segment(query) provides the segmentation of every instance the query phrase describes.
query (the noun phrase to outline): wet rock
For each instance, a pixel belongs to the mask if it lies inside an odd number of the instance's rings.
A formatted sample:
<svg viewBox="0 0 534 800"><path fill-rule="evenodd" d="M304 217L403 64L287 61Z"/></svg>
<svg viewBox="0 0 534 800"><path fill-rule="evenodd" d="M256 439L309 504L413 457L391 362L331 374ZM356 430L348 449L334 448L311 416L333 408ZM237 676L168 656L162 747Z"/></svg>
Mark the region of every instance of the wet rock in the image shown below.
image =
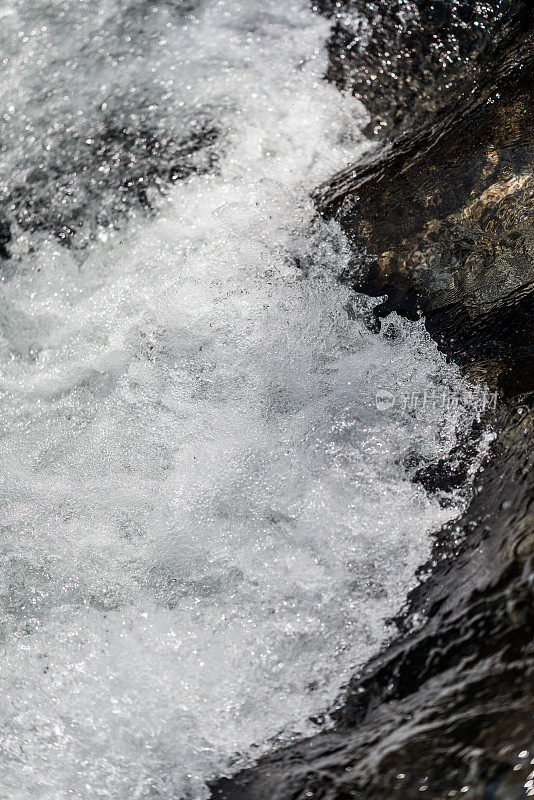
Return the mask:
<svg viewBox="0 0 534 800"><path fill-rule="evenodd" d="M329 63L327 78L341 89L349 90L362 100L372 117L367 133L378 138L387 138L427 120L430 115L454 102L463 94L469 94L482 71L493 62L499 52L524 30L530 5L522 1L492 0L476 3L453 0L401 0L366 2L362 0L315 0L314 7L335 22L329 44Z"/></svg>
<svg viewBox="0 0 534 800"><path fill-rule="evenodd" d="M8 259L10 256L7 246L11 240L11 227L8 221L0 216L0 259Z"/></svg>
<svg viewBox="0 0 534 800"><path fill-rule="evenodd" d="M198 23L204 0L129 0L123 3L102 3L97 9L91 0L63 0L59 3L19 3L14 14L3 15L0 39L3 55L2 65L6 93L0 121L0 196L3 216L10 222L13 236L12 253L17 257L36 249L44 239L52 238L82 255L89 242L109 229L122 225L139 210L150 211L173 182L216 169L222 146L221 102L201 104L190 85L179 76L178 64L192 55L178 50L189 47L188 28ZM9 270L16 270L17 258L13 258ZM71 36L64 36L67 20Z"/></svg>
<svg viewBox="0 0 534 800"><path fill-rule="evenodd" d="M451 501L447 494L454 491L461 491L468 483L470 469L476 458L478 445L485 429L485 423L482 418L474 423L465 439L460 440L447 457L437 463L406 465L408 469L412 466L416 467L413 477L413 481L419 483L430 493L436 493L440 501L446 505ZM488 393L486 404L491 408L492 398Z"/></svg>
<svg viewBox="0 0 534 800"><path fill-rule="evenodd" d="M317 201L323 215L336 218L354 243L368 252L367 266L343 277L361 292L388 298L375 310L379 319L394 310L412 319L424 314L429 332L458 360L488 364L487 376L503 384L510 380L509 361L525 360L524 374L528 375L533 349L531 317L534 297L534 111L534 38L529 33L504 56L476 98L434 120L413 135L408 133L361 164L344 171L318 190Z"/></svg>

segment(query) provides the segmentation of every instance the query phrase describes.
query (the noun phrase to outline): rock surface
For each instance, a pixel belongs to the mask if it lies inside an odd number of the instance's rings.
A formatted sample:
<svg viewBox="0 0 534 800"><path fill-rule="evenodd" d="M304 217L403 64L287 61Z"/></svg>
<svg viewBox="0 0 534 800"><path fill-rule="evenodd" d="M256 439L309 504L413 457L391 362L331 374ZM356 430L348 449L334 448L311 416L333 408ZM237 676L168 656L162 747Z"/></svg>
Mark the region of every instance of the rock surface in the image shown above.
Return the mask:
<svg viewBox="0 0 534 800"><path fill-rule="evenodd" d="M121 226L129 213L138 209L152 210L156 205L158 197L173 183L195 174L204 174L215 169L219 155L216 145L221 132L207 113L198 112L179 137L162 129L148 110L136 108L140 121L132 123L127 105L106 115L90 130L84 130L74 135L68 129L58 133L54 148L46 151L39 167L28 171L23 181L6 188L4 199L13 222L34 241L36 234L50 235L67 247L83 250L100 230ZM2 248L2 231L0 227L0 259L9 257L7 250Z"/></svg>
<svg viewBox="0 0 534 800"><path fill-rule="evenodd" d="M509 358L528 361L521 371L522 379L529 376L533 344L531 320L534 293L534 68L534 35L529 32L500 59L493 74L484 81L477 94L412 134L407 133L363 163L343 171L316 192L322 214L335 217L356 246L369 254L364 267L344 276L361 292L388 298L375 311L380 318L393 310L412 318L424 313L429 332L441 341L443 347L462 361L494 362L486 376L498 383L509 381Z"/></svg>
<svg viewBox="0 0 534 800"><path fill-rule="evenodd" d="M426 121L430 115L470 93L480 74L528 25L529 4L527 0L487 0L475 3L458 0L376 0L370 3L363 0L316 0L314 7L334 22L329 45L329 63L327 78L341 89L350 91L360 99L371 113L371 121L366 132L381 139L386 138Z"/></svg>
<svg viewBox="0 0 534 800"><path fill-rule="evenodd" d="M12 265L3 265L4 275L16 268L16 256L33 251L50 238L82 257L88 245L98 237L106 238L111 229L123 227L131 216L157 208L163 195L174 182L216 170L225 144L219 112L187 90L175 69L178 62L192 55L179 47L188 48L187 25L197 25L204 0L107 2L97 6L89 0L64 0L60 3L18 3L2 17L0 32L5 107L0 118L0 208L3 225L10 228L13 241L8 249L0 223L0 260L12 256ZM63 35L67 18L72 36Z"/></svg>

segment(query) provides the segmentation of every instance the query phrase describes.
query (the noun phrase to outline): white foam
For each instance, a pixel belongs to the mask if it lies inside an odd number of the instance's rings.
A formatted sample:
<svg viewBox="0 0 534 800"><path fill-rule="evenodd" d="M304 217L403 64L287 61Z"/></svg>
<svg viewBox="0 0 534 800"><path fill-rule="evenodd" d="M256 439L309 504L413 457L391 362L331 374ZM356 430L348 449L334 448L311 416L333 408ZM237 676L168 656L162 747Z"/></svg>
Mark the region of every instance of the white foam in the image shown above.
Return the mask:
<svg viewBox="0 0 534 800"><path fill-rule="evenodd" d="M310 732L309 715L324 710L354 666L375 651L388 633L383 620L398 609L430 547L428 533L459 510L460 500L446 511L411 480L402 462L410 452L433 460L447 453L474 414L466 403L450 415L377 412L373 398L378 387L409 391L444 386L467 390L454 367L446 364L420 326L395 320L396 339L371 334L362 322L368 303L334 280L348 259L348 247L334 227L317 222L307 193L315 184L358 155L362 108L321 81L327 25L301 2L228 2L209 3L201 17L172 44L183 56L190 102L217 107L228 138L220 173L178 185L159 217L101 243L82 267L51 243L1 288L4 500L2 618L5 651L0 670L0 797L15 800L207 797L206 779L270 746L269 738ZM357 320L349 319L346 302L353 302Z"/></svg>

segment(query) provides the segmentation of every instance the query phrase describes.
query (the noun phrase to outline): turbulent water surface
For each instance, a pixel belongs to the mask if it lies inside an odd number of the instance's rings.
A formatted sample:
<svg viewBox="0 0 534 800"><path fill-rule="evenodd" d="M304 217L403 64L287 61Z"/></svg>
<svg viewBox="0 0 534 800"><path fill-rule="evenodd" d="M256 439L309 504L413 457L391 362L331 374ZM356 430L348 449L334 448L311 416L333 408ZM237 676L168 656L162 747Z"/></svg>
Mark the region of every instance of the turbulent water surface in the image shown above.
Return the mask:
<svg viewBox="0 0 534 800"><path fill-rule="evenodd" d="M430 554L429 532L460 511L462 498L430 496L410 478L415 464L445 457L476 414L472 392L426 337L421 325L396 320L380 335L365 327L368 304L335 282L350 255L340 231L317 220L308 194L316 184L363 152L364 109L322 81L329 22L314 15L304 0L212 0L198 4L147 0L8 0L0 10L2 53L2 193L15 233L0 287L2 502L0 613L0 797L4 800L203 798L212 777L313 726L309 718L332 702L351 669L375 651L389 633L384 620L399 609L417 567ZM378 388L406 397L431 389L462 397L457 408L376 408Z"/></svg>

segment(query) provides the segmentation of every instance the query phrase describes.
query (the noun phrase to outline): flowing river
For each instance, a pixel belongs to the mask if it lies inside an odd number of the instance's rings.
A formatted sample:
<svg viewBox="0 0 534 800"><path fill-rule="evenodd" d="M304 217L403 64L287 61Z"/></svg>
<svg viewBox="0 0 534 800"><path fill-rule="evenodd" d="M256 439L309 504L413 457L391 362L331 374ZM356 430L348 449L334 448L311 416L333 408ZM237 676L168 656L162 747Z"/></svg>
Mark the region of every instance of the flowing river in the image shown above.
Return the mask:
<svg viewBox="0 0 534 800"><path fill-rule="evenodd" d="M393 317L378 335L367 324L373 303L336 282L353 257L337 226L319 221L308 195L316 185L366 151L364 108L323 81L329 25L303 0L208 0L198 3L144 0L5 0L0 13L2 119L0 181L4 209L15 222L0 285L2 513L0 596L0 800L163 800L208 797L207 780L249 761L268 748L313 730L353 669L377 650L390 634L386 619L399 611L418 567L430 556L431 532L461 511L465 497L429 495L412 477L416 466L445 458L477 416L478 398L453 365L447 364L419 324ZM447 410L406 401L427 392L459 399ZM376 390L392 393L396 404L377 407Z"/></svg>

